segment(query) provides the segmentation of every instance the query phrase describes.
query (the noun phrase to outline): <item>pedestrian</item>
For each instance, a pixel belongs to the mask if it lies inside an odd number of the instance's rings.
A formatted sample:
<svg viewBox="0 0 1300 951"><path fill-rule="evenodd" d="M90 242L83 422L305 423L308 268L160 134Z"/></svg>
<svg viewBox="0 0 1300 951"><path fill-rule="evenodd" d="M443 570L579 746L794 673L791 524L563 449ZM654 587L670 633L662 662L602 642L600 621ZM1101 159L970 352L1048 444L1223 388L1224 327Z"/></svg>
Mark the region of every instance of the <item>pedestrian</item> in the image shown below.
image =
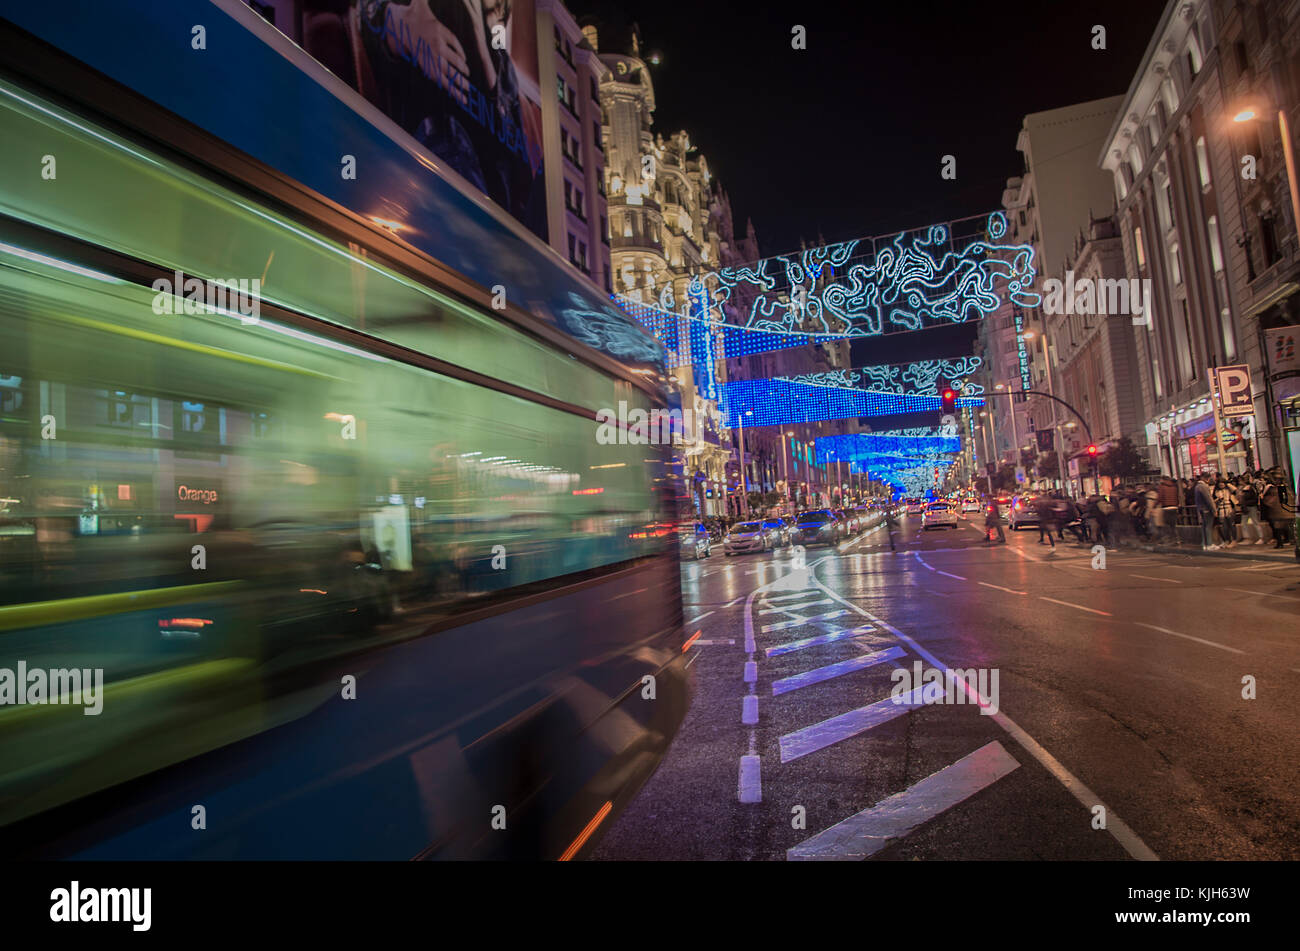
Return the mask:
<svg viewBox="0 0 1300 951"><path fill-rule="evenodd" d="M1179 486L1171 476L1163 476L1157 490L1156 525L1165 530L1165 534L1169 535L1174 546L1180 544L1177 527L1180 498Z"/></svg>
<svg viewBox="0 0 1300 951"><path fill-rule="evenodd" d="M1290 542L1291 520L1294 514L1294 505L1287 505L1287 486L1278 469L1268 471L1264 480L1264 488L1261 498L1261 508L1272 529L1275 548L1281 548L1284 542Z"/></svg>
<svg viewBox="0 0 1300 951"><path fill-rule="evenodd" d="M1202 543L1202 551L1218 550L1219 546L1212 543L1212 533L1216 510L1213 494L1206 473L1201 473L1197 477L1194 487L1195 507L1200 520Z"/></svg>
<svg viewBox="0 0 1300 951"><path fill-rule="evenodd" d="M987 543L993 542L991 529L996 528L999 542L1006 543L1007 540L1002 525L1002 519L998 502L996 497L990 497L987 502L985 522Z"/></svg>
<svg viewBox="0 0 1300 951"><path fill-rule="evenodd" d="M1230 481L1221 479L1216 484L1213 495L1215 506L1215 513L1220 535L1224 541L1222 547L1227 548L1235 547L1236 531L1235 525L1237 506L1236 493Z"/></svg>
<svg viewBox="0 0 1300 951"><path fill-rule="evenodd" d="M1040 534L1038 542L1041 546L1044 542L1044 537L1049 541L1054 552L1056 545L1054 534L1054 522L1051 501L1046 495L1035 501L1035 508L1038 519Z"/></svg>

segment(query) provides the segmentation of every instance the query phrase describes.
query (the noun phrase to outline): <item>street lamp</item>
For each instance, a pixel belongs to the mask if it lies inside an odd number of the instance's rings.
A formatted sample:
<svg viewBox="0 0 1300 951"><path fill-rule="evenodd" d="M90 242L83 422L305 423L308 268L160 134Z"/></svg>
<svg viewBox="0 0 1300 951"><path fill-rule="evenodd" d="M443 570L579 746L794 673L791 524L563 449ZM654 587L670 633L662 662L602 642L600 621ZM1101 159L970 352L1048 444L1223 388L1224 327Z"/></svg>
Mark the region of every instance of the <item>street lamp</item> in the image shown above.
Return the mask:
<svg viewBox="0 0 1300 951"><path fill-rule="evenodd" d="M749 512L747 493L744 434L744 417L753 415L752 410L746 410L743 415L739 417L739 445L741 484L741 498L743 513L748 516Z"/></svg>
<svg viewBox="0 0 1300 951"><path fill-rule="evenodd" d="M782 450L783 470L786 486L786 497L787 501L792 497L788 468L788 462L787 437L794 437L794 431L782 431Z"/></svg>
<svg viewBox="0 0 1300 951"><path fill-rule="evenodd" d="M1279 109L1277 115L1283 150L1294 222L1299 237L1300 235L1300 190L1298 190L1295 161L1285 110ZM1246 106L1233 117L1233 122L1242 123L1255 120L1258 112L1252 107Z"/></svg>

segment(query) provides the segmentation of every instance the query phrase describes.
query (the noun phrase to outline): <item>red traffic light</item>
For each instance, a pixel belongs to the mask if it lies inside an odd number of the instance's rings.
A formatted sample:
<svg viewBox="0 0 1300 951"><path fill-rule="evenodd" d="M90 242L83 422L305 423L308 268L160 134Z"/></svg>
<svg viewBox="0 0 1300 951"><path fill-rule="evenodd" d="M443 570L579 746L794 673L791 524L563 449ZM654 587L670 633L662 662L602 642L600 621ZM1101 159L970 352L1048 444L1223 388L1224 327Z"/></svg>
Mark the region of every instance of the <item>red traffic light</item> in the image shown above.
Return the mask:
<svg viewBox="0 0 1300 951"><path fill-rule="evenodd" d="M945 400L952 400L956 398L956 394L954 390L950 389L946 389L943 391L942 398Z"/></svg>
<svg viewBox="0 0 1300 951"><path fill-rule="evenodd" d="M954 414L956 411L956 391L951 387L945 387L940 391L941 405L941 412L945 414Z"/></svg>
<svg viewBox="0 0 1300 951"><path fill-rule="evenodd" d="M1094 444L1092 444L1087 447L1087 452L1090 456L1095 457L1098 452L1098 447Z"/></svg>

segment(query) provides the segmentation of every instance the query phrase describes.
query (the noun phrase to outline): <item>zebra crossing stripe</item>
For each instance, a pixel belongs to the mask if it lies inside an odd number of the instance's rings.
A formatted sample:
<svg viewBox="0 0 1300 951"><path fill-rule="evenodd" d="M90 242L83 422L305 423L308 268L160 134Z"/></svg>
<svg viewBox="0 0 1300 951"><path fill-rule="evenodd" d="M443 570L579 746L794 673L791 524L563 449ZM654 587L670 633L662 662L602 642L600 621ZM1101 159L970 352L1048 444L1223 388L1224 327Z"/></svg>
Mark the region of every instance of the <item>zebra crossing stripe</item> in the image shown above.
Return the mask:
<svg viewBox="0 0 1300 951"><path fill-rule="evenodd" d="M900 648L896 647L863 655L844 661L821 667L775 681L772 686L773 697L804 687L819 683L850 673L865 669L896 658L904 656L906 652Z"/></svg>
<svg viewBox="0 0 1300 951"><path fill-rule="evenodd" d="M841 609L813 616L797 618L787 621L764 625L762 629L762 633L772 633L821 621L837 619L851 613L847 610Z"/></svg>
<svg viewBox="0 0 1300 951"><path fill-rule="evenodd" d="M873 728L904 714L915 707L924 705L922 698L924 686L919 686L895 700L892 696L868 705L828 719L780 737L779 744L782 764L818 751Z"/></svg>
<svg viewBox="0 0 1300 951"><path fill-rule="evenodd" d="M820 605L834 603L833 599L827 598L824 599L803 603L786 608L776 607L771 608L759 612L760 616L778 613L783 613L790 614L793 610Z"/></svg>
<svg viewBox="0 0 1300 951"><path fill-rule="evenodd" d="M1007 775L1020 765L998 741L994 741L877 804L807 839L787 851L787 860L863 860L883 850L921 825L964 801Z"/></svg>
<svg viewBox="0 0 1300 951"><path fill-rule="evenodd" d="M861 625L856 627L831 633L798 640L766 649L765 653L767 657L779 656L810 647L834 642L846 639L865 635L875 630L874 625Z"/></svg>

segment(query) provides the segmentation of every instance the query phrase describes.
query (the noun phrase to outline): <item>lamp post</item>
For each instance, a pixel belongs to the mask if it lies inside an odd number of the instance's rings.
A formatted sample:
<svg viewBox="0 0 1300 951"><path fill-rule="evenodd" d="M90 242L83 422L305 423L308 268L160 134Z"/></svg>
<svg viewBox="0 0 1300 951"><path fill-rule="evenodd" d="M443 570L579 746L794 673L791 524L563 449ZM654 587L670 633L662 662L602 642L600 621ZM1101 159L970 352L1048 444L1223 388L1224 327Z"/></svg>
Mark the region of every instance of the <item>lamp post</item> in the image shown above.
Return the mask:
<svg viewBox="0 0 1300 951"><path fill-rule="evenodd" d="M1061 451L1062 443L1058 416L1055 403L1052 404L1052 427L1054 438L1054 451L1057 457L1059 481L1063 489L1066 483L1063 455ZM1052 349L1044 337L1044 354L1046 370L1046 380L1048 387L1048 395L1055 399L1052 370ZM1032 340L1035 336L1034 331L1025 331L1022 336L1027 340Z"/></svg>
<svg viewBox="0 0 1300 951"><path fill-rule="evenodd" d="M782 431L782 450L783 472L785 483L785 495L787 503L791 499L792 494L789 476L788 462L789 458L787 447L787 437L793 437L794 431Z"/></svg>
<svg viewBox="0 0 1300 951"><path fill-rule="evenodd" d="M749 511L747 492L744 433L744 416L753 416L752 410L747 410L739 418L739 445L741 484L741 502L743 514L747 516Z"/></svg>

